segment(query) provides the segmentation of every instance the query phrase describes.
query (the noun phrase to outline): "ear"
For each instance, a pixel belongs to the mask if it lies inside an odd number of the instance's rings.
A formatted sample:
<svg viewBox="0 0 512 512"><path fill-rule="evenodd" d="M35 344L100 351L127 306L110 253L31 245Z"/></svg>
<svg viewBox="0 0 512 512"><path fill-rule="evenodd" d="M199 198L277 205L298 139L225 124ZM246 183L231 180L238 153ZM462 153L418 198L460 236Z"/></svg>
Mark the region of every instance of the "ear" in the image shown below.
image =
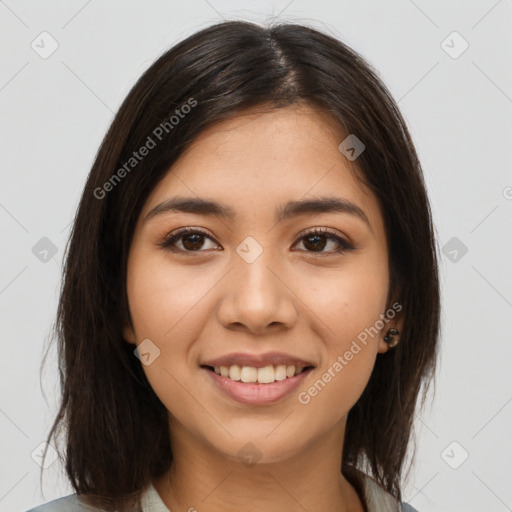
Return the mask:
<svg viewBox="0 0 512 512"><path fill-rule="evenodd" d="M136 345L136 337L133 328L129 325L128 325L123 328L123 339L127 342Z"/></svg>
<svg viewBox="0 0 512 512"><path fill-rule="evenodd" d="M404 322L405 318L402 305L397 301L390 303L393 305L388 308L386 312L386 316L389 321L385 323L385 324L380 333L379 343L378 350L379 353L385 353L389 350L394 350L383 340L389 330L393 328L398 330L400 334L396 336L396 338L400 344L400 336L402 335Z"/></svg>

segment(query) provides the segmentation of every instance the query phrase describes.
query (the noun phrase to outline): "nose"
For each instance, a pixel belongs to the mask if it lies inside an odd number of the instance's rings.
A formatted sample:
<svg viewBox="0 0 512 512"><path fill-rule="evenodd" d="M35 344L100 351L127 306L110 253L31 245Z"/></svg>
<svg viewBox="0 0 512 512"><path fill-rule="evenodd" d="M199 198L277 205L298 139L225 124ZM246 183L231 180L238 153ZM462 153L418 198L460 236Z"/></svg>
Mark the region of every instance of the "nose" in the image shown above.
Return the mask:
<svg viewBox="0 0 512 512"><path fill-rule="evenodd" d="M298 298L289 277L275 259L267 258L271 251L266 248L257 259L249 263L236 254L234 258L234 268L228 274L217 311L219 322L227 329L245 331L258 335L279 329L286 330L290 329L297 320L298 314L297 302Z"/></svg>

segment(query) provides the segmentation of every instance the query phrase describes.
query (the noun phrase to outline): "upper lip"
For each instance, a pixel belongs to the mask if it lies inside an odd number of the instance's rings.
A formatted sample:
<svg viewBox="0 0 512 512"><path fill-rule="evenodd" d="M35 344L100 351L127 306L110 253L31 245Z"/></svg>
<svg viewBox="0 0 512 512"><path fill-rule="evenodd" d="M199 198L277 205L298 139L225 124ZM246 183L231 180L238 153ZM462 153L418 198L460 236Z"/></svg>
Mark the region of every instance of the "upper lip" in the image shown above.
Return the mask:
<svg viewBox="0 0 512 512"><path fill-rule="evenodd" d="M239 352L237 353L233 353L203 362L201 366L207 366L216 367L225 366L229 367L235 365L259 368L272 365L272 366L283 365L301 367L315 366L312 363L292 355L279 352L269 352L261 354L252 354Z"/></svg>

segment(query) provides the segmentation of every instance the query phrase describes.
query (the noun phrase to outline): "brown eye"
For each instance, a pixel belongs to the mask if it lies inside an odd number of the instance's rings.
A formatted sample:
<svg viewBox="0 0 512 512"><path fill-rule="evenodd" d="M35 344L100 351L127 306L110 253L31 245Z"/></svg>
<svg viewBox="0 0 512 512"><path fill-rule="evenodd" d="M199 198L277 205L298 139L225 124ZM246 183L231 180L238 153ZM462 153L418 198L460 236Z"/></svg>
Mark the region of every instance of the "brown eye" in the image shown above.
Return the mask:
<svg viewBox="0 0 512 512"><path fill-rule="evenodd" d="M306 248L308 252L313 252L327 254L334 252L338 253L355 249L354 247L342 238L335 234L324 228L322 229L318 228L308 232L302 236L300 240ZM324 251L329 242L333 242L335 248L328 251Z"/></svg>
<svg viewBox="0 0 512 512"><path fill-rule="evenodd" d="M204 246L206 239L213 241L211 237L204 232L195 228L185 228L165 238L159 245L164 248L170 250L175 250L183 252L206 252L200 249ZM177 242L181 242L182 249L177 244Z"/></svg>
<svg viewBox="0 0 512 512"><path fill-rule="evenodd" d="M314 253L325 255L353 250L355 248L342 238L327 229L316 228L305 233L299 240L305 246L305 252ZM163 248L172 251L187 253L197 253L208 252L203 248L207 240L215 243L213 239L205 232L196 228L184 228L166 237L158 244ZM325 250L328 246L330 242L334 247L329 250ZM212 249L211 247L206 249Z"/></svg>
<svg viewBox="0 0 512 512"><path fill-rule="evenodd" d="M204 242L204 235L200 234L187 234L182 236L182 243L186 250L195 250L199 249L203 246Z"/></svg>
<svg viewBox="0 0 512 512"><path fill-rule="evenodd" d="M308 250L310 249L314 251L322 251L325 247L327 243L327 237L316 235L304 237L304 245Z"/></svg>

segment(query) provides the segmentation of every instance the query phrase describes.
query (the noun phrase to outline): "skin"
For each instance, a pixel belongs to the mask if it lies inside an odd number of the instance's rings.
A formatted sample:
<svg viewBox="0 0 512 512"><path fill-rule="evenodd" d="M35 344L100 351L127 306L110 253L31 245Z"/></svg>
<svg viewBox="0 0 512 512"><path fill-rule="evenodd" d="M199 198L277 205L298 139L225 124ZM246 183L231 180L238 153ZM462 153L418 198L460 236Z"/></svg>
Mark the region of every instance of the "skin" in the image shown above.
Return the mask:
<svg viewBox="0 0 512 512"><path fill-rule="evenodd" d="M388 254L383 217L376 197L355 178L352 165L337 148L345 137L332 119L303 103L271 112L252 110L203 131L151 193L137 223L128 261L127 290L133 326L124 326L124 340L135 345L148 338L160 349L160 356L143 368L152 387L169 412L169 428L174 460L169 472L153 483L169 510L270 512L364 511L359 496L340 471L347 414L365 389L378 354L389 350L383 338L389 328L402 328L398 314L306 405L299 403L297 393L308 390L365 329L373 325L390 306L386 301L389 283ZM317 366L296 391L275 404L254 406L236 402L215 387L209 374L199 366L203 361L238 351L258 353L276 350L296 355ZM288 201L328 195L348 199L364 211L371 225L348 213L307 214L276 223L274 209ZM228 205L236 211L236 219L227 221L220 217L170 211L143 222L148 212L167 198L179 195L212 199ZM328 228L355 246L355 251L336 252L339 243L322 237L319 254L301 233L312 228ZM189 225L209 233L198 243L185 235L175 243L175 253L157 244L167 235ZM264 251L254 262L248 264L235 250L247 236L252 236ZM254 465L247 467L236 453L250 441L261 455Z"/></svg>

